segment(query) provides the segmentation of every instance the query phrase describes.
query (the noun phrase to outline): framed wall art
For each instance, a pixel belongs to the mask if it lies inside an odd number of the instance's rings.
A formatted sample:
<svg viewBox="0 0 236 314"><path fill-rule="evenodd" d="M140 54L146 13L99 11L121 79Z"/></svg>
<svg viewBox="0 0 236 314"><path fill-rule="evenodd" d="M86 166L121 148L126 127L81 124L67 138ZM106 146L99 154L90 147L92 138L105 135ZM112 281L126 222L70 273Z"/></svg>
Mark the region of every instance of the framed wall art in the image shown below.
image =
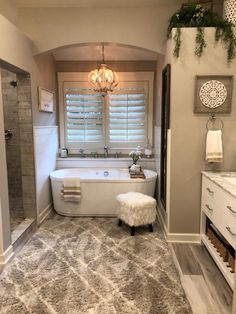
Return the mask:
<svg viewBox="0 0 236 314"><path fill-rule="evenodd" d="M197 113L230 113L231 111L232 94L233 82L233 76L210 75L208 76L196 76L195 89L194 112Z"/></svg>
<svg viewBox="0 0 236 314"><path fill-rule="evenodd" d="M53 92L41 87L38 87L39 103L39 111L42 111L51 113L53 112L54 98L54 94Z"/></svg>

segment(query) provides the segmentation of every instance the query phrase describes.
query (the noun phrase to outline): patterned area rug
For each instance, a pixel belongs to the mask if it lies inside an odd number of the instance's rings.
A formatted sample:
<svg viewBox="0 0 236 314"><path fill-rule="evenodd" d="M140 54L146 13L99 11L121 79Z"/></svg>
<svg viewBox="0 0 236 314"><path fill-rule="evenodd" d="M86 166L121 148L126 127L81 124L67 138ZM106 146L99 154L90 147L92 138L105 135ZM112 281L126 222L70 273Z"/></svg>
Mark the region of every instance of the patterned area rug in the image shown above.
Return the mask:
<svg viewBox="0 0 236 314"><path fill-rule="evenodd" d="M157 224L153 233L149 233L148 228L138 228L135 236L131 237L129 228L123 225L118 228L116 219L110 218L67 218L55 215L44 223L16 257L4 270L0 278L0 313L18 314L27 313L45 314L49 313L70 314L88 313L93 314L113 314L117 313L152 314L176 313L183 314L192 313L184 292L168 246Z"/></svg>

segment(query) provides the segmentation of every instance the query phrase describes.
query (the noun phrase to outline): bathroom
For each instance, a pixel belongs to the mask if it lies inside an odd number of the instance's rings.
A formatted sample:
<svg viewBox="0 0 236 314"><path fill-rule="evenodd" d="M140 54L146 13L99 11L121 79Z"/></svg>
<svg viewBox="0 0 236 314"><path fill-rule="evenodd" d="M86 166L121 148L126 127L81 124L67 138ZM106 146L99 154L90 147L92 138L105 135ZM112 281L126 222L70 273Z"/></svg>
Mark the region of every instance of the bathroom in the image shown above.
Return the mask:
<svg viewBox="0 0 236 314"><path fill-rule="evenodd" d="M17 91L21 82L20 76L28 77L31 106L29 111L27 125L29 132L24 140L31 149L28 158L20 157L28 163L16 168L22 172L21 176L30 176L30 183L26 189L32 198L30 206L22 207L25 211L23 219L28 221L30 225L25 225L15 245L18 249L36 233L35 243L48 251L49 257L53 254L51 248L53 241L60 239L64 241L59 254L67 254L65 247L69 244L61 232L70 232L66 229L69 225L74 235L86 232L85 225L79 228L80 217L69 218L56 215L55 228L51 228L46 222L53 215L52 190L49 176L55 169L76 168L84 169L105 168L111 171L115 168L127 169L133 161L129 155L131 149L103 143L100 148L81 145L69 148L70 157L60 158L60 148L66 147L64 133L64 118L61 109L60 76L82 74L97 68L102 61L102 46L104 46L105 64L118 73L121 83L132 73L152 73L154 105L150 106L146 131L150 140L143 147L140 163L144 169L153 170L158 174L155 195L160 195L163 162L166 163L166 177L165 206L158 204L158 220L163 226L166 237L173 249L178 260L182 258L194 260L199 252L201 212L201 170L215 170L204 160L205 148L206 126L210 114L203 113L195 114L193 107L196 75L235 75L235 60L228 66L225 57L225 49L220 45L209 44L215 33L209 29L206 33L208 44L206 52L200 60L193 55L195 31L190 29L182 32L182 41L188 43L182 45L180 57L177 61L172 54L173 43L169 42L166 47L166 27L169 17L179 8L183 1L174 1L167 4L141 1L126 5L116 2L110 5L96 4L89 0L87 4L66 4L62 1L53 7L39 1L32 4L20 1L3 1L0 9L2 26L0 31L3 44L0 49L1 69L1 97L0 120L1 134L5 134L5 128L14 131L11 126L5 127L4 97L2 69L13 74L11 81L16 81L18 86L10 86L13 91ZM1 224L0 245L1 264L16 259L20 270L28 257L18 260L12 240L10 221L14 214L8 209L12 198L8 190L10 167L6 168L9 158L5 150L10 141L18 140L16 131L7 144L3 135L0 139L0 148L3 153L0 163L1 174L0 191ZM232 291L206 251L203 261L199 256L198 264L210 263L217 280L217 284L223 287L219 303L209 305L212 301L212 295L218 287L212 287L212 280L203 283L201 275L196 278L200 281L193 282L193 276L203 272L192 261L189 267L195 271L191 277L187 266L181 283L185 288L192 287L193 295L187 295L191 306L195 297L202 306L223 308L222 313L228 313L232 303ZM109 240L113 235L117 241L123 229L129 235L129 230L123 225L118 229L115 221L101 219L100 226L90 221L89 217L84 217L84 223L88 223L87 243L89 250L83 253L83 261L79 263L83 273L83 263L87 263L87 255L105 254L100 240L104 238L105 226L109 231ZM217 115L223 122L224 162L217 165L217 170L236 170L235 147L235 99L233 90L231 112ZM166 160L161 160L161 129L164 123L161 115L163 70L166 64L171 64L171 85L169 125L166 136L168 145ZM40 88L53 93L54 103L52 112L40 111L38 107ZM61 265L57 257L58 268L55 272L55 280L62 278L61 267L73 273L74 265ZM107 278L99 296L95 295L90 304L96 303L96 298L106 297L105 290L111 282ZM98 288L88 274L82 273L83 282L93 287L93 292ZM151 246L145 241L151 256L141 256L152 263L155 259ZM105 272L101 264L93 265L93 274L96 278L98 272ZM197 289L197 284L205 290L211 301L207 301ZM120 312L124 312L124 299L118 295L116 302L121 304ZM103 192L93 187L91 198L100 196ZM145 157L144 148L152 148L152 155L149 159ZM29 310L37 300L26 301L26 297L22 297ZM39 268L42 276L39 281L45 279L47 275L43 268L44 264ZM46 307L53 306L50 297L45 296ZM144 228L141 239L152 235ZM106 313L107 308L102 306L97 312ZM91 247L91 238L99 245ZM129 301L133 314L132 308L140 308ZM36 231L40 228L40 241ZM109 147L107 156L104 147ZM18 186L16 191L25 191ZM98 230L97 234L93 234L91 230ZM132 240L128 236L124 243ZM167 260L163 257L162 261L167 265ZM171 274L170 268L166 268L167 273ZM45 294L41 290L40 299ZM117 284L112 289L119 289ZM73 286L75 282L67 282ZM32 287L30 278L28 284ZM16 295L19 291L16 285ZM141 307L141 313L146 311ZM18 123L22 121L18 116ZM111 182L109 188L113 189Z"/></svg>

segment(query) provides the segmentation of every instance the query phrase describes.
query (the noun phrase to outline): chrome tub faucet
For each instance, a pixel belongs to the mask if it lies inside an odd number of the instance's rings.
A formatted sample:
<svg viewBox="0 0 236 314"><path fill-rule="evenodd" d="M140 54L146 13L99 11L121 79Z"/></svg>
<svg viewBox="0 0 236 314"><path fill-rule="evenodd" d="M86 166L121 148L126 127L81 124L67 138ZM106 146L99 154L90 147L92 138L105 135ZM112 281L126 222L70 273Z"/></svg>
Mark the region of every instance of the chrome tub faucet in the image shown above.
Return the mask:
<svg viewBox="0 0 236 314"><path fill-rule="evenodd" d="M104 147L104 157L107 158L108 156L108 152L109 148L106 144Z"/></svg>
<svg viewBox="0 0 236 314"><path fill-rule="evenodd" d="M85 150L81 148L80 150L79 148L79 153L81 158L85 158L86 157L84 151Z"/></svg>

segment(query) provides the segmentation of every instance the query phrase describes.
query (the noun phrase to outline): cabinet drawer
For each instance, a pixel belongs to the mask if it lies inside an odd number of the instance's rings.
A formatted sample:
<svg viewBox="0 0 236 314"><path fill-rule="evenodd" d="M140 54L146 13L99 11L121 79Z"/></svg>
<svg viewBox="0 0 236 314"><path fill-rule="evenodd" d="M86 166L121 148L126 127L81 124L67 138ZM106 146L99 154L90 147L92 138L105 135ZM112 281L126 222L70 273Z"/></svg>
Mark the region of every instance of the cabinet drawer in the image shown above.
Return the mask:
<svg viewBox="0 0 236 314"><path fill-rule="evenodd" d="M223 215L227 217L236 223L236 199L231 195L227 192L222 189L217 193L217 194L215 199L218 207L221 209Z"/></svg>
<svg viewBox="0 0 236 314"><path fill-rule="evenodd" d="M211 181L208 178L204 177L203 176L202 185L202 190L201 207L202 211L203 211L215 224L218 216L217 197L218 187Z"/></svg>
<svg viewBox="0 0 236 314"><path fill-rule="evenodd" d="M218 197L217 197L221 191L221 188L219 187L213 182L207 178L203 176L202 183L202 196L206 202L216 202L216 205L218 201Z"/></svg>
<svg viewBox="0 0 236 314"><path fill-rule="evenodd" d="M221 190L216 199L217 199L217 206L219 209L218 214L219 212L218 225L218 226L222 233L229 242L235 249L236 247L236 199L224 190Z"/></svg>
<svg viewBox="0 0 236 314"><path fill-rule="evenodd" d="M202 211L213 221L215 222L213 223L216 223L216 219L217 215L216 216L216 211L213 205L210 205L209 203L206 203L202 204Z"/></svg>

